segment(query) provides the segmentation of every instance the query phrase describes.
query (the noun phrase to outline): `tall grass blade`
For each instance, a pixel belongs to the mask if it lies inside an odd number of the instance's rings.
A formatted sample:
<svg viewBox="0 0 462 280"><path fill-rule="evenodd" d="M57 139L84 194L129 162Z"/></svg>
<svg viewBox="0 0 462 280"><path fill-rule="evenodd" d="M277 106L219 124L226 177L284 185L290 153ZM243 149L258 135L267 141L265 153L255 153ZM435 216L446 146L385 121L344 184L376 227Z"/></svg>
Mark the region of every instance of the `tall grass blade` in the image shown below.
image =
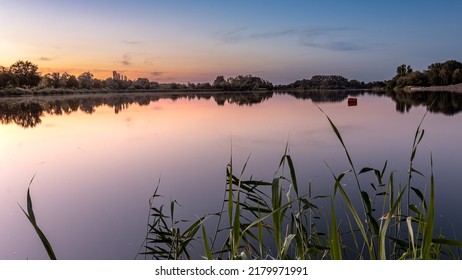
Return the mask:
<svg viewBox="0 0 462 280"><path fill-rule="evenodd" d="M43 232L38 225L36 221L35 215L33 210L32 201L30 193L30 185L34 179L35 175L34 176L30 182L29 187L27 193L27 212L19 205L21 209L28 219L34 228L44 247L48 255L51 260L55 260L57 259L53 249L50 243Z"/></svg>
<svg viewBox="0 0 462 280"><path fill-rule="evenodd" d="M414 259L417 259L417 254L414 237L414 233L412 225L412 216L411 218L410 216L406 218L406 223L408 228L409 238L410 236L411 248L413 253Z"/></svg>
<svg viewBox="0 0 462 280"><path fill-rule="evenodd" d="M274 229L274 235L276 246L278 253L282 252L281 240L282 228L282 211L281 207L282 197L282 192L280 186L280 178L275 178L273 179L272 188L272 194L271 199L273 214L272 214ZM280 210L275 210L278 209Z"/></svg>
<svg viewBox="0 0 462 280"><path fill-rule="evenodd" d="M202 230L202 236L204 249L206 256L207 260L212 260L213 258L212 252L208 243L206 231L204 226L203 223L201 226Z"/></svg>
<svg viewBox="0 0 462 280"><path fill-rule="evenodd" d="M340 239L338 231L336 218L333 200L331 198L331 228L329 238L329 242L332 258L332 259L337 260L341 260L342 258Z"/></svg>
<svg viewBox="0 0 462 280"><path fill-rule="evenodd" d="M393 216L395 215L397 209L401 203L402 196L405 193L403 189L403 191L401 191L396 200L393 204L383 225L380 232L379 239L379 259L384 260L386 260L386 255L387 257L386 250L386 245L385 241L387 233L388 228Z"/></svg>
<svg viewBox="0 0 462 280"><path fill-rule="evenodd" d="M427 260L431 258L431 251L433 235L434 219L434 185L433 164L433 160L431 155L430 163L431 161L431 168L430 189L430 193L428 211L423 233L422 247L421 252L421 258Z"/></svg>

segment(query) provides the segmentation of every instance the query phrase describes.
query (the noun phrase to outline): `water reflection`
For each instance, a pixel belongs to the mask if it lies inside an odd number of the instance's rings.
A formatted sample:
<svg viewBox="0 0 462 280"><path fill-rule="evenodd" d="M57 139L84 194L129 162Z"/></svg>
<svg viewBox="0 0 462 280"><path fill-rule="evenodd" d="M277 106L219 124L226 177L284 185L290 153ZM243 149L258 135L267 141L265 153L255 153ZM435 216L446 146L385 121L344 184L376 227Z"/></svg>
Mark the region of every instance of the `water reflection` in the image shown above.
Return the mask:
<svg viewBox="0 0 462 280"><path fill-rule="evenodd" d="M316 103L337 103L345 101L349 96L356 96L363 95L367 92L361 91L324 91L318 90L320 91L287 91L280 94L287 94L292 96L298 99L306 100L310 100Z"/></svg>
<svg viewBox="0 0 462 280"><path fill-rule="evenodd" d="M411 93L399 92L392 92L388 94L396 104L396 111L403 113L408 112L412 107L423 106L427 108L430 112L435 113L441 113L445 115L451 116L456 114L462 111L462 95L448 92L415 92Z"/></svg>
<svg viewBox="0 0 462 280"><path fill-rule="evenodd" d="M458 94L441 92L417 92L412 94L396 92L385 93L381 92L355 91L286 91L284 92L262 92L202 93L140 94L120 94L77 96L44 97L24 98L10 98L0 99L0 123L5 124L13 123L25 128L30 128L39 125L44 114L57 115L70 114L79 110L88 114L94 113L97 107L106 106L113 108L115 114L127 109L131 105L147 106L152 102L156 102L162 99L176 100L185 98L189 100L196 99L214 100L219 107L228 104L235 104L241 106L250 106L264 102L272 98L274 94L281 95L289 95L302 100L310 100L316 103L336 103L343 102L350 96L373 95L387 96L396 103L396 111L403 113L409 112L412 107L425 106L432 112L451 116L462 111L462 95ZM429 105L435 100L433 107Z"/></svg>

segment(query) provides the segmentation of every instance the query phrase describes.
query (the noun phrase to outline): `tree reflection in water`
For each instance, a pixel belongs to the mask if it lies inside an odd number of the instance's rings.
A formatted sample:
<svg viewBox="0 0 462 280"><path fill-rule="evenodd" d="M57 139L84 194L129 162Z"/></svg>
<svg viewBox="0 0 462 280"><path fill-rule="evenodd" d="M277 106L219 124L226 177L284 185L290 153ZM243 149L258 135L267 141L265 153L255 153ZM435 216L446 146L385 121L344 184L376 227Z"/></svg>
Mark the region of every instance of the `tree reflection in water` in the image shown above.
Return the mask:
<svg viewBox="0 0 462 280"><path fill-rule="evenodd" d="M106 106L113 108L115 115L133 105L146 106L152 102L156 102L162 99L169 99L174 101L179 99L198 100L202 99L207 100L213 99L219 107L228 104L235 104L239 106L250 106L261 103L272 98L274 94L279 95L289 95L301 100L310 100L316 103L329 102L342 102L350 96L369 95L380 95L389 96L396 104L396 111L403 113L407 112L414 106L426 106L430 112L448 115L453 115L462 111L462 95L453 93L437 92L399 93L394 92L388 93L381 93L366 91L337 91L295 91L273 92L256 92L184 93L158 94L154 93L138 94L111 94L86 96L35 97L31 99L25 99L21 97L0 99L0 120L3 125L13 123L25 128L35 127L41 123L41 118L44 114L57 115L70 114L79 110L89 114L94 113L97 107ZM435 103L430 108L430 104L436 99Z"/></svg>

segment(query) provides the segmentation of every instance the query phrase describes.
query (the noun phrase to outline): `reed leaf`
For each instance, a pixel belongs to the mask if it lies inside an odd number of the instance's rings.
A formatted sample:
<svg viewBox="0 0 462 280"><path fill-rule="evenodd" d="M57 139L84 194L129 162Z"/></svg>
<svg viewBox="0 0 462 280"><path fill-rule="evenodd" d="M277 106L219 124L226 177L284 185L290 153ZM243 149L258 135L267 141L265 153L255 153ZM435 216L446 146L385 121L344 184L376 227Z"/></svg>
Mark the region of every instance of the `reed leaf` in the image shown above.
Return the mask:
<svg viewBox="0 0 462 280"><path fill-rule="evenodd" d="M411 247L414 258L415 259L417 258L417 254L414 237L414 233L412 225L412 217L407 217L406 220L406 224L408 228L408 231L410 239Z"/></svg>
<svg viewBox="0 0 462 280"><path fill-rule="evenodd" d="M422 244L421 253L421 259L431 259L431 249L433 237L434 217L434 186L433 163L432 155L430 160L431 166L430 190L429 204L427 215L424 227Z"/></svg>
<svg viewBox="0 0 462 280"><path fill-rule="evenodd" d="M333 200L331 198L331 228L329 236L329 242L332 259L337 260L341 260L342 258L341 247L340 243L341 244L337 226L334 204Z"/></svg>
<svg viewBox="0 0 462 280"><path fill-rule="evenodd" d="M207 236L205 228L203 224L201 224L202 234L203 245L205 253L207 260L211 260L213 259L213 255L209 245L208 243Z"/></svg>
<svg viewBox="0 0 462 280"><path fill-rule="evenodd" d="M28 219L31 224L34 228L36 232L42 243L42 244L51 260L55 260L57 259L53 249L50 243L43 232L38 225L35 216L33 209L32 201L30 193L30 186L32 182L35 177L35 175L34 175L29 184L29 186L27 192L27 214L26 212L19 204L19 206Z"/></svg>
<svg viewBox="0 0 462 280"><path fill-rule="evenodd" d="M386 245L385 241L387 233L388 228L392 218L395 214L397 209L401 203L401 201L402 197L405 192L404 190L399 193L397 198L395 202L394 202L382 227L380 231L379 240L379 259L384 260L387 258L386 251Z"/></svg>

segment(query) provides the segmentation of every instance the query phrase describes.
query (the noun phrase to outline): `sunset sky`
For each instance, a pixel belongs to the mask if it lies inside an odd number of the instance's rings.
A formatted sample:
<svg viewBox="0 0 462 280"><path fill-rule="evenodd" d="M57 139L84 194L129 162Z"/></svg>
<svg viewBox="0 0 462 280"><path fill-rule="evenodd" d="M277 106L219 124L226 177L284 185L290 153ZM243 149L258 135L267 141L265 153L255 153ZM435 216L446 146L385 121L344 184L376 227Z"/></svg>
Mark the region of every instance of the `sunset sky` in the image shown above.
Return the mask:
<svg viewBox="0 0 462 280"><path fill-rule="evenodd" d="M212 82L217 75L232 76L240 74L249 74L259 76L276 84L291 82L318 74L336 74L363 81L383 80L391 78L399 64L410 64L416 70L424 70L429 64L453 59L462 61L462 15L462 1L437 0L381 1L343 1L339 0L307 1L224 1L208 0L186 1L173 0L165 1L72 1L0 0L0 65L7 67L19 60L28 60L38 65L42 73L66 71L76 76L88 70L99 78L109 77L114 69L132 79L147 77L152 81L167 82Z"/></svg>

